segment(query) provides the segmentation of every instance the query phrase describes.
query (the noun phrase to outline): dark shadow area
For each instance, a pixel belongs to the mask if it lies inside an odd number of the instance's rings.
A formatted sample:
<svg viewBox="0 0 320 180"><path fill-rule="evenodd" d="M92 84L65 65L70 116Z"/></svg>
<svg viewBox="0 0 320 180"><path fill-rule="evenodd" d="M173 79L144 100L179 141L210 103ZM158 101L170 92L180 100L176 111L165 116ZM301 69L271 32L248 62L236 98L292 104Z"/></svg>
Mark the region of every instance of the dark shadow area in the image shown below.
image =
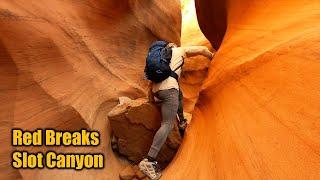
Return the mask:
<svg viewBox="0 0 320 180"><path fill-rule="evenodd" d="M196 10L200 28L204 34L211 43L213 47L217 50L220 46L223 40L227 27L227 18L226 1L224 0L209 1L207 0L195 0Z"/></svg>

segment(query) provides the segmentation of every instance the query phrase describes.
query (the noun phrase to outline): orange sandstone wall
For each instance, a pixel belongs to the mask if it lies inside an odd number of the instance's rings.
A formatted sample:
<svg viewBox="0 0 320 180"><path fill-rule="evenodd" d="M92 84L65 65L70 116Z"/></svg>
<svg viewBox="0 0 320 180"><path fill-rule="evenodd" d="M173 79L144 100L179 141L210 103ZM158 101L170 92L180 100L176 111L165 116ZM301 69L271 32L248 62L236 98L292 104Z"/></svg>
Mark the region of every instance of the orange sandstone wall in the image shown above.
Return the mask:
<svg viewBox="0 0 320 180"><path fill-rule="evenodd" d="M182 90L184 98L184 111L192 112L197 101L202 84L207 75L208 69L210 62L206 57L198 55L194 57L186 58L184 59L185 63L183 67L183 71L179 82L181 90ZM181 42L181 46L207 46L210 50L214 52L214 50L208 40L204 35L201 30L198 23L194 0L182 0L181 3L182 19Z"/></svg>
<svg viewBox="0 0 320 180"><path fill-rule="evenodd" d="M0 120L1 127L0 170L0 179L15 179L19 177L26 179L64 179L68 178L85 179L117 179L119 171L122 167L118 160L114 157L109 146L109 133L106 121L106 113L117 103L117 97L125 95L134 98L145 96L145 83L142 79L146 53L151 42L159 38L180 44L180 26L181 22L180 1L172 0L164 2L160 0L151 1L121 0L84 0L80 1L68 0L1 0L0 5ZM89 128L101 131L102 144L97 148L58 148L52 149L58 152L90 152L95 151L104 153L106 158L106 169L99 171L80 171L82 172L51 170L24 170L14 171L10 166L11 161L10 157L12 150L10 139L10 130L15 127L31 130L37 128L56 128L62 130ZM37 151L40 149L28 148L27 150Z"/></svg>
<svg viewBox="0 0 320 180"><path fill-rule="evenodd" d="M279 1L259 0L217 0L213 1L203 0L197 0L196 5L200 26L206 36L215 47L220 47L209 69L209 73L201 92L191 125L178 154L165 173L164 179L320 179L320 123L319 119L320 99L320 52L320 0L283 0Z"/></svg>
<svg viewBox="0 0 320 180"><path fill-rule="evenodd" d="M180 43L180 5L178 1L119 0L86 0L82 1L64 0L1 0L0 5L0 128L2 145L0 149L0 179L56 179L60 178L95 179L117 179L122 166L112 153L109 146L108 125L105 120L108 110L115 105L118 96L124 95L134 98L143 96L145 92L145 84L141 79L145 55L150 42L158 38ZM316 0L284 0L280 1L256 0L196 0L197 12L200 27L214 48L219 48L214 61L210 64L209 73L201 92L193 119L177 157L165 172L163 179L319 179L320 153L319 112L320 90L320 43L320 2ZM57 148L53 151L92 151L103 152L106 156L106 168L102 171L67 171L45 170L37 171L23 170L15 171L10 168L10 153L14 150L10 145L10 131L12 127L30 129L47 127L65 129L93 128L101 131L102 143L98 149L83 148L77 149ZM192 95L192 87L189 82L184 88ZM40 150L31 147L31 151Z"/></svg>

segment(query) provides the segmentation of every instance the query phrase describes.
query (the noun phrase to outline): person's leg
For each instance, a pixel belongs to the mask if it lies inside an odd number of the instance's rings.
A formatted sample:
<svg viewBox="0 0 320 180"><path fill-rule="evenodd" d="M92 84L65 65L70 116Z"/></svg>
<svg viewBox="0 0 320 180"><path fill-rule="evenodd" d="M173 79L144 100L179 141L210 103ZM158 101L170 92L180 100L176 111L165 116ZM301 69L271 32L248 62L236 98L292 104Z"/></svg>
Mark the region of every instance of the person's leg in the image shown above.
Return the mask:
<svg viewBox="0 0 320 180"><path fill-rule="evenodd" d="M183 108L183 95L181 90L179 90L179 106L177 114L178 114L179 119L178 128L179 126L179 131L181 136L184 136L184 132L187 126L187 122L185 118L184 119Z"/></svg>
<svg viewBox="0 0 320 180"><path fill-rule="evenodd" d="M172 129L173 129L177 111L178 111L179 101L179 91L175 89L170 89L168 90L162 90L158 92L158 96L162 101L161 107L162 119L161 126L157 132L154 137L153 142L149 151L148 156L155 159L157 156L161 148L165 142L168 136Z"/></svg>
<svg viewBox="0 0 320 180"><path fill-rule="evenodd" d="M171 130L173 129L174 125L179 104L178 99L179 94L178 90L174 89L170 89L168 90L162 90L157 93L158 98L162 100L161 107L162 119L161 126L155 135L150 149L148 155L148 157L143 159L139 164L139 169L151 179L153 180L155 179L159 179L161 176L160 168L155 159L157 156L161 148L165 142Z"/></svg>
<svg viewBox="0 0 320 180"><path fill-rule="evenodd" d="M183 109L183 95L181 90L179 90L179 105L177 115L178 113L179 121L186 119L184 118Z"/></svg>

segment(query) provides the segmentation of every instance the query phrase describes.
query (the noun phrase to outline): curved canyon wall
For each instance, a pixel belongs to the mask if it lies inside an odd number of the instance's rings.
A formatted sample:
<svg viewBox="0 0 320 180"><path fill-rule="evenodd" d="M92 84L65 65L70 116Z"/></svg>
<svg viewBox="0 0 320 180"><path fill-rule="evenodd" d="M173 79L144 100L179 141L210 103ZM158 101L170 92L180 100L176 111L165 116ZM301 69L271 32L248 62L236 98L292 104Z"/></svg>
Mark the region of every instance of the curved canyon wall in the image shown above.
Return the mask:
<svg viewBox="0 0 320 180"><path fill-rule="evenodd" d="M0 5L0 107L1 136L0 179L64 179L68 178L85 179L117 179L123 165L113 154L109 146L109 127L105 120L108 112L116 103L119 96L134 98L145 96L145 83L142 79L145 57L149 44L153 41L160 38L180 44L180 30L181 18L179 1L119 0L85 0L81 1L67 0L1 0ZM320 97L319 89L320 49L320 2L316 0L284 0L280 1L256 0L196 0L196 7L200 28L215 49L219 48L215 57L209 68L209 74L201 88L200 96L194 112L192 123L189 127L177 156L165 171L162 179L319 179L320 175L320 125L319 121ZM97 171L23 170L16 171L10 168L12 149L10 139L10 131L13 126L30 130L37 128L53 128L64 130L87 128L95 129L101 132L102 142L99 148L52 148L58 152L104 152L106 159L106 169ZM186 63L187 72L182 80L182 87L188 100L188 111L192 110L200 85L206 74L203 70L208 64L204 63ZM181 40L183 45L199 43L211 47L202 36L198 34ZM31 151L39 151L39 148L27 148ZM190 27L189 33L199 30Z"/></svg>
<svg viewBox="0 0 320 180"><path fill-rule="evenodd" d="M183 71L181 77L179 81L180 87L183 93L184 99L184 111L192 112L196 103L198 99L200 89L207 75L210 62L206 57L199 55L200 56L190 57L184 59L185 63L183 67ZM199 45L209 47L210 51L215 52L208 40L204 35L199 27L197 17L194 0L182 0L181 3L182 20L181 33L181 46L190 46Z"/></svg>
<svg viewBox="0 0 320 180"><path fill-rule="evenodd" d="M220 47L214 59L209 68L209 74L204 83L193 117L192 123L181 146L177 156L166 171L164 179L320 179L320 123L319 119L320 95L320 78L319 74L320 66L320 0L284 0L280 1L256 0L196 0L198 19L202 30L214 47Z"/></svg>
<svg viewBox="0 0 320 180"><path fill-rule="evenodd" d="M122 166L113 155L109 146L109 136L108 125L105 121L109 110L116 105L119 96L126 96L133 98L145 96L146 83L142 80L146 53L151 42L160 38L180 44L181 19L180 4L178 0L172 0L164 2L160 0L151 1L145 0L85 0L81 1L67 0L1 0L0 6L0 92L1 149L0 179L15 179L21 177L25 179L55 179L59 178L110 179L117 179ZM73 130L83 128L95 129L101 131L102 143L98 148L49 148L58 152L104 152L106 159L106 166L104 170L92 171L85 170L80 172L64 170L22 170L16 171L10 168L12 148L10 140L12 127L28 130L39 128L55 128L61 130ZM37 151L44 151L49 149L27 148L22 150Z"/></svg>

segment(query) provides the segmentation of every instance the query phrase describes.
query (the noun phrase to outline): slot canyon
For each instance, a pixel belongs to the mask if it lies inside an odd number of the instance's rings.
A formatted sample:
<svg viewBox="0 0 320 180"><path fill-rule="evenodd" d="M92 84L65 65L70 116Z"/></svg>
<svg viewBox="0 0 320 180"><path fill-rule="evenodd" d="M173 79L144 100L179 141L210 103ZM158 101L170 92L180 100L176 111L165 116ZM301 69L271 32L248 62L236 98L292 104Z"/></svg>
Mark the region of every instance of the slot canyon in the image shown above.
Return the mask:
<svg viewBox="0 0 320 180"><path fill-rule="evenodd" d="M147 93L147 81L143 79L145 59L149 46L153 41L161 39L184 46L191 45L204 45L217 53L211 62L202 57L187 58L180 84L184 94L185 110L192 114L192 120L188 127L179 149L173 160L163 172L163 179L173 180L188 179L320 179L320 0L194 0L83 0L0 0L0 6L0 137L0 179L119 179L119 173L129 163L124 159L119 157L110 149L111 129L107 117L108 112L117 105L119 97L124 96L134 99L145 97ZM26 150L30 152L54 151L58 153L71 152L86 153L103 153L105 158L105 168L100 170L14 169L11 165L11 155L14 150ZM61 146L45 147L13 147L11 143L11 128L30 130L49 128L68 131L83 129L91 129L100 131L101 143L96 147L65 147Z"/></svg>

